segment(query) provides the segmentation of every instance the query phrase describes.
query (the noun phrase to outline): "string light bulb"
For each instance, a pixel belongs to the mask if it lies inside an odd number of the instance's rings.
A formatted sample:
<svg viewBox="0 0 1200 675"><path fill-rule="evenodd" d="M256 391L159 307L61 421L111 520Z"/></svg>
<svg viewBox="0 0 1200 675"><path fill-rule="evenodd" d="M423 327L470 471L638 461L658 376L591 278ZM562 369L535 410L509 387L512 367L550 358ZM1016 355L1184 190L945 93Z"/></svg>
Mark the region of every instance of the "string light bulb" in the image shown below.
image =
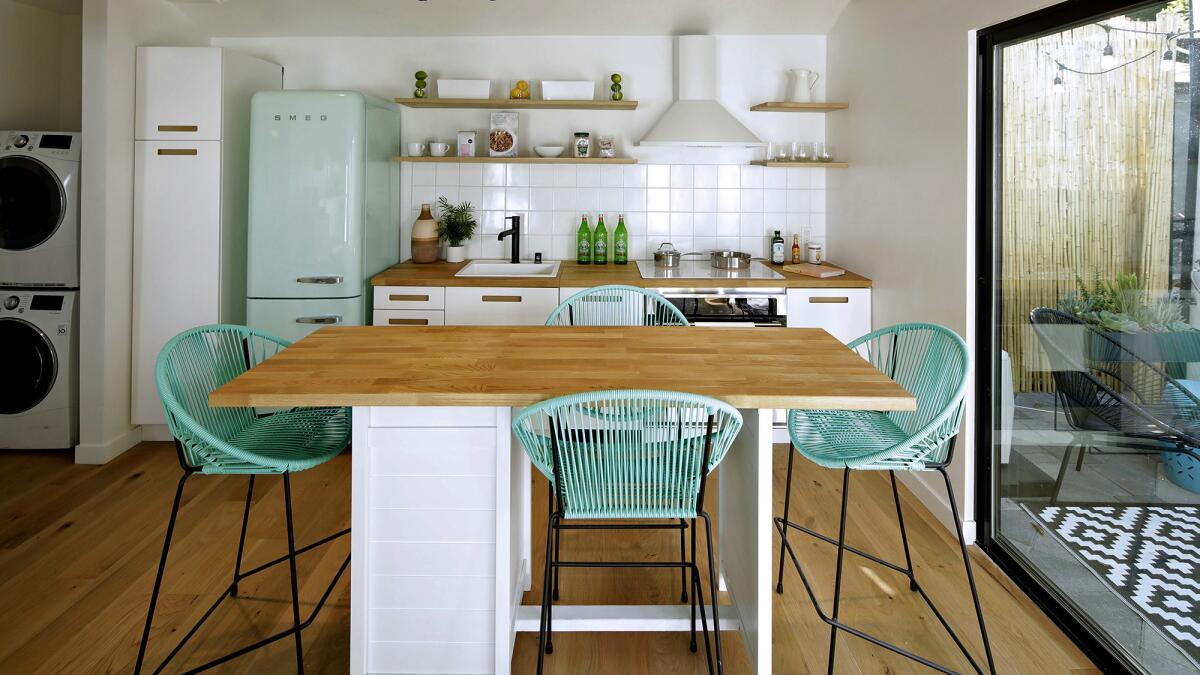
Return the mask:
<svg viewBox="0 0 1200 675"><path fill-rule="evenodd" d="M1169 48L1164 51L1160 66L1161 71L1172 71L1175 66L1175 56L1173 51Z"/></svg>
<svg viewBox="0 0 1200 675"><path fill-rule="evenodd" d="M1101 68L1104 70L1109 70L1113 68L1116 62L1114 50L1111 41L1111 28L1107 26L1102 26L1106 35L1106 44L1102 51L1101 62Z"/></svg>
<svg viewBox="0 0 1200 675"><path fill-rule="evenodd" d="M1058 72L1057 72L1053 81L1053 86L1055 90L1061 90L1064 85L1062 77L1062 73L1064 69L1064 64L1056 62L1058 67Z"/></svg>

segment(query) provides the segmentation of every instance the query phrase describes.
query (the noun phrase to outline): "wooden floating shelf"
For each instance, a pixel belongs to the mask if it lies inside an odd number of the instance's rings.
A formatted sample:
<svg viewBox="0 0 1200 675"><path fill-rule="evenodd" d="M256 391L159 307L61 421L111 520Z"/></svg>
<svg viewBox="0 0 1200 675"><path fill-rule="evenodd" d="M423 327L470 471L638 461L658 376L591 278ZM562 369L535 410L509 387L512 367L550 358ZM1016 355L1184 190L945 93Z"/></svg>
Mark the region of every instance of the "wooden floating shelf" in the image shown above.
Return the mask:
<svg viewBox="0 0 1200 675"><path fill-rule="evenodd" d="M756 160L751 162L752 165L764 166L774 168L830 168L841 169L848 168L849 164L845 162L828 162L800 161Z"/></svg>
<svg viewBox="0 0 1200 675"><path fill-rule="evenodd" d="M450 156L444 157L422 156L418 157L404 156L397 156L392 159L401 162L428 163L502 163L537 164L637 164L638 160L634 158L623 157L617 158L587 158L555 157L551 158L522 156L523 157L468 157Z"/></svg>
<svg viewBox="0 0 1200 675"><path fill-rule="evenodd" d="M638 102L634 100L613 101L609 100L559 100L519 99L472 99L450 98L394 98L395 102L402 106L413 108L451 108L474 109L545 109L568 110L635 110L638 106Z"/></svg>
<svg viewBox="0 0 1200 675"><path fill-rule="evenodd" d="M783 112L827 112L847 109L849 103L824 102L794 103L796 102L765 102L752 106L749 110L754 111Z"/></svg>

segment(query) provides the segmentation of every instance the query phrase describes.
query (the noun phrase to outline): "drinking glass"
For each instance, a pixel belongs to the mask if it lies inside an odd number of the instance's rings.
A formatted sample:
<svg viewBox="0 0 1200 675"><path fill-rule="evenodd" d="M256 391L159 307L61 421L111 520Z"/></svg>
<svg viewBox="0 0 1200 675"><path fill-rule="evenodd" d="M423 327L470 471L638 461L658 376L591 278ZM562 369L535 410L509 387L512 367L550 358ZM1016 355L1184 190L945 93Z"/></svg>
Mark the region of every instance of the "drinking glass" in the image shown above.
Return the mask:
<svg viewBox="0 0 1200 675"><path fill-rule="evenodd" d="M819 142L814 144L814 158L820 162L832 162L835 154L833 146L824 142Z"/></svg>
<svg viewBox="0 0 1200 675"><path fill-rule="evenodd" d="M791 157L792 161L813 161L813 149L811 144L807 142L796 141L791 144Z"/></svg>

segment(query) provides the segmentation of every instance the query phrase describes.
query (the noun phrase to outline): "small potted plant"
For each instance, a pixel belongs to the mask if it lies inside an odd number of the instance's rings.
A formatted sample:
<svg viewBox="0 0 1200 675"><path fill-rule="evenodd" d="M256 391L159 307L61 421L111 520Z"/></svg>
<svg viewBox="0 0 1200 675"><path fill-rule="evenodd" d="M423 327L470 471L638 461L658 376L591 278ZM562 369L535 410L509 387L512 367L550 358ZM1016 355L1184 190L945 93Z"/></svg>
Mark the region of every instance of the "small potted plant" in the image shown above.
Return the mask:
<svg viewBox="0 0 1200 675"><path fill-rule="evenodd" d="M465 260L465 248L463 244L473 236L477 225L470 202L463 202L453 206L443 195L438 201L440 216L437 225L437 235L448 244L446 262L461 262Z"/></svg>

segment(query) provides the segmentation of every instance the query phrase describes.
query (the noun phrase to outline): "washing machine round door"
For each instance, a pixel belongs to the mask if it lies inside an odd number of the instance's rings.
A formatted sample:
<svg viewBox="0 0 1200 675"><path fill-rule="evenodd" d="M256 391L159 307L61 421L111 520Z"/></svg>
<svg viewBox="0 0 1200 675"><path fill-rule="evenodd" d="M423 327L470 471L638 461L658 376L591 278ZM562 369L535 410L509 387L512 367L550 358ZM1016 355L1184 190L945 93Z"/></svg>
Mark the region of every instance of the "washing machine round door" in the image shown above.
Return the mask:
<svg viewBox="0 0 1200 675"><path fill-rule="evenodd" d="M35 326L23 320L14 318L0 318L0 354L4 354L5 364L5 385L0 388L0 414L18 414L31 409L43 400L53 387L57 374L57 362L55 350L46 334Z"/></svg>
<svg viewBox="0 0 1200 675"><path fill-rule="evenodd" d="M60 181L51 169L43 163L33 158L24 156L0 156L0 250L19 251L34 248L50 238L62 223L66 210L66 196Z"/></svg>

